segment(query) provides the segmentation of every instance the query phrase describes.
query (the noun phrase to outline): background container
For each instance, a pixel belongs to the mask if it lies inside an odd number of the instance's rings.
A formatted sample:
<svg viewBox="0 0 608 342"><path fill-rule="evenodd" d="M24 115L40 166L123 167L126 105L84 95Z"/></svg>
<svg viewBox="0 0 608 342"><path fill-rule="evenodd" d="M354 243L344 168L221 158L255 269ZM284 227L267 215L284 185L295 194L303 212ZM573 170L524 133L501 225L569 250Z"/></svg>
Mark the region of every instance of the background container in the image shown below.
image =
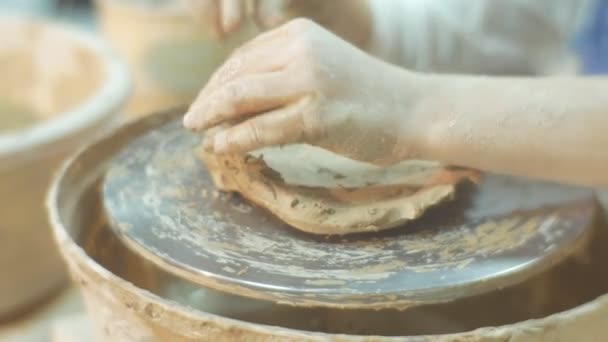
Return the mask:
<svg viewBox="0 0 608 342"><path fill-rule="evenodd" d="M220 41L212 37L209 31L202 23L195 19L186 0L97 0L96 4L101 31L123 57L128 61L129 67L134 77L134 92L126 110L130 116L138 116L182 105L188 105L193 100L214 70L219 66L233 49L251 37L255 31L252 25L245 25L240 31L225 41Z"/></svg>
<svg viewBox="0 0 608 342"><path fill-rule="evenodd" d="M44 195L51 176L64 156L96 134L101 134L116 125L119 111L129 92L129 80L126 68L109 49L94 38L67 27L39 20L9 17L0 19L0 31L3 37L0 41L0 72L3 76L0 85L0 318L24 308L49 294L65 280L64 267L53 243L43 204Z"/></svg>

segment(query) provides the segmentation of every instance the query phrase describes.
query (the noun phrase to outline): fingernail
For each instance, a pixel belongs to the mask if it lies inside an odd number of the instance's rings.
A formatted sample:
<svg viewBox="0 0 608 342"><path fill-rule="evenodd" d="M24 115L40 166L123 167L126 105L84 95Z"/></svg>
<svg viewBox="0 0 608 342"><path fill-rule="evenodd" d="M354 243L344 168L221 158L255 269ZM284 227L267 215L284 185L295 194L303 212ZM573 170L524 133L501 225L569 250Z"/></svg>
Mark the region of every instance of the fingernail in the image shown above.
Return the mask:
<svg viewBox="0 0 608 342"><path fill-rule="evenodd" d="M205 119L201 120L200 116L201 110L197 109L196 110L192 110L187 113L184 117L183 122L185 127L195 130L202 130L207 129ZM199 113L198 115L195 113Z"/></svg>

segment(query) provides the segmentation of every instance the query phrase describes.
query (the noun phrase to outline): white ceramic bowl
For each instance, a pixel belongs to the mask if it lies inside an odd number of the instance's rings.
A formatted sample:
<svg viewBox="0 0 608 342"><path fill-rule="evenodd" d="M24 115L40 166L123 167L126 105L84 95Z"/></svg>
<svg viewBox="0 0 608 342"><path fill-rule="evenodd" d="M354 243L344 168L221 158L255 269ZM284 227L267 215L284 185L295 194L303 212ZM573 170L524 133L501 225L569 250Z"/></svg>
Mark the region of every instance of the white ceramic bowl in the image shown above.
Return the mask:
<svg viewBox="0 0 608 342"><path fill-rule="evenodd" d="M120 111L131 90L127 69L108 47L95 37L67 26L35 19L8 17L0 17L0 70L3 80L0 84L0 317L21 310L48 295L66 279L63 265L53 243L43 204L45 192L54 170L64 157L92 137L117 126Z"/></svg>

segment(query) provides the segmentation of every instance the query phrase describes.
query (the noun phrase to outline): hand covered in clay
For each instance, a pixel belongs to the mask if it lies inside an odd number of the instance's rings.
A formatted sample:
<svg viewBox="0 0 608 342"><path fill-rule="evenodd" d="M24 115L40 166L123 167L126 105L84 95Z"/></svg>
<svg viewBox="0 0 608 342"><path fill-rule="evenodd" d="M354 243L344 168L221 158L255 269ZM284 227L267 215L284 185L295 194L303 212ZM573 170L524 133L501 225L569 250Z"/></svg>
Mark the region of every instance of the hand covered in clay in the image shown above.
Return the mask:
<svg viewBox="0 0 608 342"><path fill-rule="evenodd" d="M423 88L424 80L419 76L374 58L309 20L297 19L274 30L264 33L242 47L215 73L194 102L184 120L184 125L191 130L204 130L218 126L214 133L207 136L204 145L207 150L217 153L243 153L265 147L296 143L305 143L318 146L353 159L383 165L399 161L415 152L417 138L414 109Z"/></svg>
<svg viewBox="0 0 608 342"><path fill-rule="evenodd" d="M371 15L367 0L330 1L324 0L189 0L195 16L208 26L217 37L225 37L239 30L245 21L252 20L260 29L271 29L283 24L296 17L306 17L313 20L353 43L363 47L367 42L371 33Z"/></svg>

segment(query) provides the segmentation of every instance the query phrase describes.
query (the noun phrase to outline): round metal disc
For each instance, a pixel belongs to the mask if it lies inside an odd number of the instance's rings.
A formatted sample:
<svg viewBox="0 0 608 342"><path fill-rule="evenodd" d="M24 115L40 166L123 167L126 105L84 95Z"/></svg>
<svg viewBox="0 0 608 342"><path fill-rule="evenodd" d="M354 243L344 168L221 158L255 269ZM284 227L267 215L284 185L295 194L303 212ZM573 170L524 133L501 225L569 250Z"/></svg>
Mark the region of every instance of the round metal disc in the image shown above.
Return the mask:
<svg viewBox="0 0 608 342"><path fill-rule="evenodd" d="M456 200L436 208L414 223L381 233L343 237L323 237L301 233L283 223L262 209L251 206L239 196L217 192L204 166L194 154L201 138L182 129L178 117L131 141L112 161L105 178L103 197L107 216L115 231L131 248L168 271L204 286L244 296L297 305L348 307L404 307L410 304L443 301L476 294L517 283L547 268L574 250L583 242L594 215L596 207L592 193L588 190L485 174L480 185L460 188Z"/></svg>

